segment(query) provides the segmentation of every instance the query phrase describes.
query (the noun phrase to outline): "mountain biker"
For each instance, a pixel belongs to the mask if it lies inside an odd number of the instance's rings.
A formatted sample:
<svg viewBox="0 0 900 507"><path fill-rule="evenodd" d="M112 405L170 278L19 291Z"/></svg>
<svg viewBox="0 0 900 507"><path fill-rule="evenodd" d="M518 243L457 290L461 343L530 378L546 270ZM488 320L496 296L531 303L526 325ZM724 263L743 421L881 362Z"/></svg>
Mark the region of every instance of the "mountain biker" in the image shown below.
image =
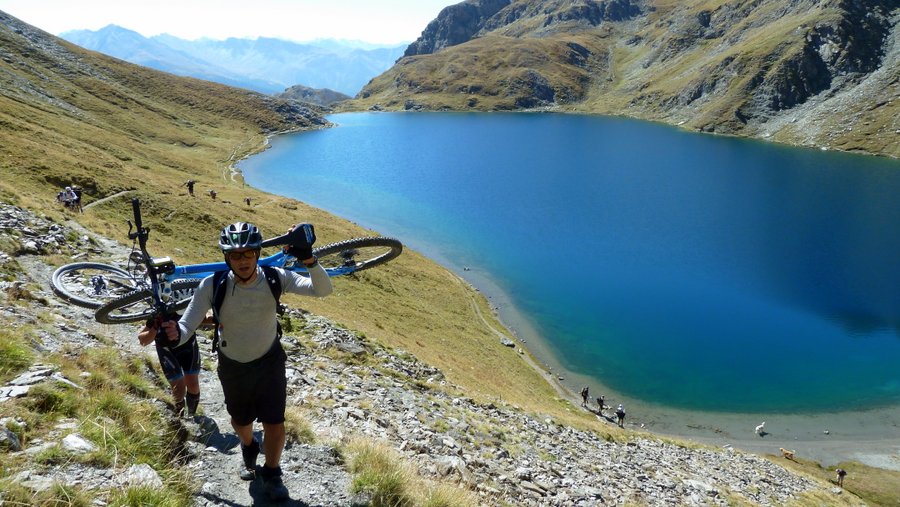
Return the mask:
<svg viewBox="0 0 900 507"><path fill-rule="evenodd" d="M277 321L277 305L264 270L258 264L263 238L257 227L245 222L237 222L224 228L221 233L219 243L229 269L224 278L224 296L216 316L219 340L218 355L219 361L218 372L232 426L240 440L244 467L240 474L242 480L256 479L256 461L261 448L253 434L253 422L258 419L263 427L263 447L266 464L259 470L267 496L274 500L287 499L289 494L281 478L280 458L285 444L284 416L286 401L285 353L280 344L280 331ZM333 291L330 279L311 251L316 236L311 224L301 224L306 233L304 243L293 245L286 251L307 266L309 278L278 268L271 268L279 276L281 291L315 297L325 297ZM202 321L207 311L214 308L216 291L214 274L202 280L184 314L178 322L169 321L162 324L169 338L185 342Z"/></svg>
<svg viewBox="0 0 900 507"><path fill-rule="evenodd" d="M185 344L172 346L170 341L163 335L158 335L159 321L155 316L147 320L144 327L138 334L139 341L142 346L146 346L155 341L157 354L164 374L170 384L175 402L175 412L178 417L185 415L192 418L196 413L200 397L199 373L200 369L200 356L196 337L193 333ZM172 314L168 319L178 319L180 315ZM183 411L187 406L187 413Z"/></svg>

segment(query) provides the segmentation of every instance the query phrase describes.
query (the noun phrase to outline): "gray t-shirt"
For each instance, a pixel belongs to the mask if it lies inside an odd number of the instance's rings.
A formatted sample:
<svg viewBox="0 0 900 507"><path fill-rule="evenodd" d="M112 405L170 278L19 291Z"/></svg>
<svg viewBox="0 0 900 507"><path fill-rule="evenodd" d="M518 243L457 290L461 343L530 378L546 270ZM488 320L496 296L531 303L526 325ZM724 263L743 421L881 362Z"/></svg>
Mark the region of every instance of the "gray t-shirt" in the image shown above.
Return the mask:
<svg viewBox="0 0 900 507"><path fill-rule="evenodd" d="M249 362L261 357L270 350L277 336L277 323L276 304L262 269L257 266L257 278L250 286L235 283L234 273L229 271L225 288L226 294L219 312L219 345L221 353L230 359L240 362ZM309 278L276 267L281 280L283 292L323 298L333 291L330 278L319 264L309 270ZM182 338L191 336L213 306L213 275L202 280L179 323Z"/></svg>

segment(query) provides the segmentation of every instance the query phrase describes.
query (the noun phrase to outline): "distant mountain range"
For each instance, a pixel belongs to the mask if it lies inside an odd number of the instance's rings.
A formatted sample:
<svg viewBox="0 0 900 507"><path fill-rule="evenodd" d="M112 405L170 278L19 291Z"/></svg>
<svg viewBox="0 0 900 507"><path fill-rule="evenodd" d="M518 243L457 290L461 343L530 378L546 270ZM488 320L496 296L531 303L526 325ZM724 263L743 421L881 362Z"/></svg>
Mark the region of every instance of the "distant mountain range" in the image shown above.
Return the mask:
<svg viewBox="0 0 900 507"><path fill-rule="evenodd" d="M407 46L381 47L356 41L328 40L300 43L271 38L245 39L231 38L224 40L202 39L191 41L164 34L148 38L136 32L114 25L109 25L99 30L75 30L62 33L60 37L79 46L119 58L126 61L177 75L188 76L271 94L279 93L292 86L301 85L309 88L333 90L349 96L355 95L369 80L390 68L398 58L402 56Z"/></svg>

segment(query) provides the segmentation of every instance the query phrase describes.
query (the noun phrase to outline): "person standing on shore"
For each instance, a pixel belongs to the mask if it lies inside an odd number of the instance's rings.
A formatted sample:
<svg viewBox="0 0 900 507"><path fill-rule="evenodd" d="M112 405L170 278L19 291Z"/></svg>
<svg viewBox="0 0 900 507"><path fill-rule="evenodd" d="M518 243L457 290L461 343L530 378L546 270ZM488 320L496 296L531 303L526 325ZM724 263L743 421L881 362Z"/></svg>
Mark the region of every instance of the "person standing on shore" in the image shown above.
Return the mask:
<svg viewBox="0 0 900 507"><path fill-rule="evenodd" d="M257 476L257 459L261 449L253 433L253 423L258 420L263 426L262 450L266 461L259 471L266 495L273 500L289 499L289 493L283 482L280 462L286 439L284 422L287 396L286 355L280 343L281 331L277 318L278 296L285 292L314 297L325 297L333 291L329 276L311 251L316 238L312 224L301 224L303 241L285 250L304 264L308 272L308 278L284 269L258 266L263 239L258 227L245 222L236 222L221 230L219 245L229 269L207 277L202 280L184 314L178 322L168 321L162 324L168 337L186 342L211 308L217 328L213 347L218 353L218 373L232 426L241 443L243 466L240 472L241 479L254 480Z"/></svg>
<svg viewBox="0 0 900 507"><path fill-rule="evenodd" d="M582 407L587 408L587 405L589 397L589 386L584 386L580 393L582 398Z"/></svg>
<svg viewBox="0 0 900 507"><path fill-rule="evenodd" d="M619 404L617 408L615 413L617 417L617 423L620 428L624 428L624 423L626 414L623 405Z"/></svg>
<svg viewBox="0 0 900 507"><path fill-rule="evenodd" d="M848 474L845 470L841 468L837 468L836 470L837 478L837 483L840 487L844 487L843 486L844 477Z"/></svg>

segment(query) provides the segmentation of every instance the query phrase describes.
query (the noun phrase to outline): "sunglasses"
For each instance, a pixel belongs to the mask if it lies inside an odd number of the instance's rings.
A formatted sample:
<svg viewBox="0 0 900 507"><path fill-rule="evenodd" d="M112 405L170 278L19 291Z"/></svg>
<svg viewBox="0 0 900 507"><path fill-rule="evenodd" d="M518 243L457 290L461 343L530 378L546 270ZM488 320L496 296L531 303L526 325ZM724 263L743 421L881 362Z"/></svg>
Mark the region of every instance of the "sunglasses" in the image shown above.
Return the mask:
<svg viewBox="0 0 900 507"><path fill-rule="evenodd" d="M227 253L227 258L233 261L243 259L253 259L257 258L259 254L259 250L247 250L249 251L237 252L233 251Z"/></svg>

